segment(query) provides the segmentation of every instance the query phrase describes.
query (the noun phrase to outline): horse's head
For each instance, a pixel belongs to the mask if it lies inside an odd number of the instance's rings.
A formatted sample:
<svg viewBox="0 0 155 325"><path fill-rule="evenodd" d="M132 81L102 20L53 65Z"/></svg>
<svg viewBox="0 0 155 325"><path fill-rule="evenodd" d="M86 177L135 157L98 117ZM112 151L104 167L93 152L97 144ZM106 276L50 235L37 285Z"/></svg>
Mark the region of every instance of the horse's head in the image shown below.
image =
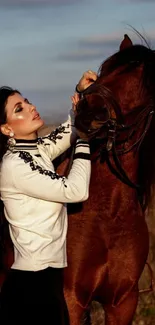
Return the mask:
<svg viewBox="0 0 155 325"><path fill-rule="evenodd" d="M149 142L152 135L152 142L154 138L153 130L150 126L154 120L155 96L155 54L153 50L143 45L134 45L126 34L120 46L120 50L110 57L100 66L97 81L93 84L84 92L82 97L77 106L77 113L75 123L77 129L85 135L88 139L96 138L105 139L107 146L107 151L111 151L115 144L115 151L117 151L117 143L119 143L119 153L124 154L137 148L137 153L149 135ZM147 147L145 144L145 155L146 149L151 150L147 141Z"/></svg>
<svg viewBox="0 0 155 325"><path fill-rule="evenodd" d="M134 45L126 34L120 46L120 50L105 61L100 67L97 81L92 85L83 93L83 97L80 101L77 108L76 125L78 129L91 136L91 130L94 131L104 126L106 126L110 119L115 119L119 123L126 123L131 122L137 114L137 111L141 111L148 106L154 106L155 96L155 53L150 49L142 45Z"/></svg>

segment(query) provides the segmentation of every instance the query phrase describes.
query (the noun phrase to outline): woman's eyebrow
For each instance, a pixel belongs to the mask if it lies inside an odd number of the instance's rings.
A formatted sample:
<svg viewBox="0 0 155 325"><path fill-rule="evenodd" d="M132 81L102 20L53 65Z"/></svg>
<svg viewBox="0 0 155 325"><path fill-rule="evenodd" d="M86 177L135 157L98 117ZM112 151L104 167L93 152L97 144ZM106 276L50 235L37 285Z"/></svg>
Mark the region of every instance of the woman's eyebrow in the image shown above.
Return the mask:
<svg viewBox="0 0 155 325"><path fill-rule="evenodd" d="M22 104L22 102L17 102L14 106L14 108L20 104Z"/></svg>
<svg viewBox="0 0 155 325"><path fill-rule="evenodd" d="M22 104L21 100L20 102L17 102L14 106L14 108L17 108L15 107L19 105ZM28 102L28 99L26 98L24 98L24 102Z"/></svg>

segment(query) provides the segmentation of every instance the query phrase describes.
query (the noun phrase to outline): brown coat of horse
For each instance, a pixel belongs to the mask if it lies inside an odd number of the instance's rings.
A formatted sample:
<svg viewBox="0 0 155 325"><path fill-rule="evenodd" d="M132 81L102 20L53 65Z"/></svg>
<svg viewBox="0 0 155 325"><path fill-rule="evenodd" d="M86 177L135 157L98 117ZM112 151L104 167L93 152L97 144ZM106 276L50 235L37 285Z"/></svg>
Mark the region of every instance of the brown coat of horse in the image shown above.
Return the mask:
<svg viewBox="0 0 155 325"><path fill-rule="evenodd" d="M150 197L150 185L153 181L154 161L154 154L151 148L154 150L155 137L154 133L155 127L154 107L155 103L155 55L153 51L142 45L134 45L126 34L118 52L105 61L101 66L98 79L84 95L77 107L77 116L74 124L85 136L93 138L90 142L92 154L92 169L89 199L82 204L69 206L69 223L67 243L68 259L68 267L65 271L65 295L69 310L71 325L79 325L84 314L88 310L93 299L102 304L105 312L105 325L131 325L137 305L139 291L138 282L147 260L149 245L149 237L144 212L140 204L145 201L147 208L147 201ZM65 162L58 167L60 172L65 166ZM85 323L90 324L89 316ZM114 170L110 168L109 159ZM110 137L115 133L115 139ZM110 147L106 150L107 142ZM116 169L118 173L114 174Z"/></svg>
<svg viewBox="0 0 155 325"><path fill-rule="evenodd" d="M69 224L67 241L68 261L68 266L65 270L64 289L70 316L71 325L79 325L84 314L88 310L92 300L97 300L102 304L105 311L105 325L128 325L132 322L137 304L138 294L138 282L147 260L149 245L148 231L143 210L139 202L145 201L147 207L147 198L150 198L150 184L153 183L154 159L153 151L155 140L154 132L155 128L155 118L153 114L155 103L155 55L153 51L142 45L137 46L132 44L131 40L126 35L120 46L120 51L105 61L101 66L98 79L84 95L78 105L75 123L78 129L87 137L91 136L92 168L89 199L82 203L68 206L69 218ZM58 172L63 172L66 167L67 160L58 167ZM131 185L141 183L142 192L138 192L139 187ZM88 316L87 325L90 320Z"/></svg>

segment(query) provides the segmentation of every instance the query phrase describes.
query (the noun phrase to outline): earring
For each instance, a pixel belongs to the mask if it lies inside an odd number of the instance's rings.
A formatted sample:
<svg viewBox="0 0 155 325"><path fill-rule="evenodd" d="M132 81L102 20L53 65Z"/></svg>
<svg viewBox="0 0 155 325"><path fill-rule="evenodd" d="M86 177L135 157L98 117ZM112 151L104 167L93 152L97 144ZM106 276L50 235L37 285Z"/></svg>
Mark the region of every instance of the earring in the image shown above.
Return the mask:
<svg viewBox="0 0 155 325"><path fill-rule="evenodd" d="M7 142L8 147L10 150L14 150L13 149L16 144L16 140L13 138L14 134L13 132L10 132L10 137Z"/></svg>

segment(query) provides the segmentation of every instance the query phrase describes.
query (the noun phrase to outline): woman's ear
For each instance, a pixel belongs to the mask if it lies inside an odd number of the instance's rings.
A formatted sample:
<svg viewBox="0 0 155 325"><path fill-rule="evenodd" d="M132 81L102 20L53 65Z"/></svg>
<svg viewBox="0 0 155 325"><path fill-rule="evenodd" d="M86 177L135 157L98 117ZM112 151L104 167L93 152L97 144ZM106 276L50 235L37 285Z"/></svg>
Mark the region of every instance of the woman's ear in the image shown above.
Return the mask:
<svg viewBox="0 0 155 325"><path fill-rule="evenodd" d="M0 127L1 133L7 136L10 136L10 133L13 133L12 129L11 129L7 123L6 124L2 124Z"/></svg>

